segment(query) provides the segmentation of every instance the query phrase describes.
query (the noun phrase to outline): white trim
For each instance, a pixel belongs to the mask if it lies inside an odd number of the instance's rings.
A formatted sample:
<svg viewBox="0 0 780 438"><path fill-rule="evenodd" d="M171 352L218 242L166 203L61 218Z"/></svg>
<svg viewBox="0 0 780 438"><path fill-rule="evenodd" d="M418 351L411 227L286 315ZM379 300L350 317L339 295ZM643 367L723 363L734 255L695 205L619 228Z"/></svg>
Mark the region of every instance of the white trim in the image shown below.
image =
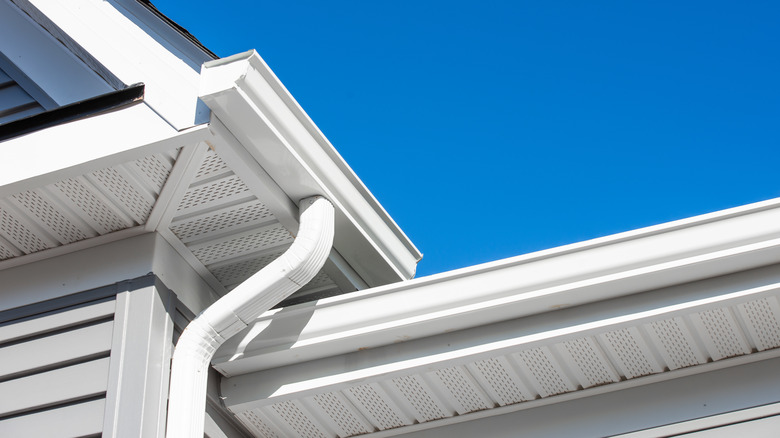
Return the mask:
<svg viewBox="0 0 780 438"><path fill-rule="evenodd" d="M25 75L57 104L62 106L115 90L51 35L45 31L26 14L8 0L0 0L0 50L19 71Z"/></svg>
<svg viewBox="0 0 780 438"><path fill-rule="evenodd" d="M217 116L211 118L209 129L213 136L209 145L215 152L228 166L250 189L253 195L260 199L278 221L292 233L297 233L298 225L298 207L284 191L252 157L249 153L224 125Z"/></svg>
<svg viewBox="0 0 780 438"><path fill-rule="evenodd" d="M92 57L102 67L126 85L142 82L146 85L145 100L149 105L176 129L182 129L206 122L209 114L208 108L199 103L197 93L200 76L198 69L193 66L193 60L183 60L181 54L166 38L154 33L151 27L143 27L137 16L109 2L86 0L70 0L66 2L54 2L46 0L16 0L34 16L41 15L46 17L57 29L67 35L70 41ZM150 15L149 19L158 20Z"/></svg>
<svg viewBox="0 0 780 438"><path fill-rule="evenodd" d="M0 163L0 197L6 197L16 193L54 183L63 179L75 177L96 170L139 159L151 154L170 151L182 146L195 143L208 137L208 127L204 125L180 132L173 129L142 102L123 109L55 126L2 142L4 156Z"/></svg>
<svg viewBox="0 0 780 438"><path fill-rule="evenodd" d="M749 301L780 296L780 282L768 285L661 307L654 301L640 305L623 300L621 304L609 302L594 303L588 308L579 308L547 314L543 317L529 318L457 332L366 350L354 348L352 353L311 361L305 361L272 369L223 379L223 395L227 406L236 412L293 399L299 399L327 392L339 391L358 384L387 381L394 378L462 365L530 349L548 347L580 338L595 337L603 333L642 326L650 323L726 307ZM680 372L703 372L721 362L738 363L724 360L667 372L657 369L654 375L657 379L673 378ZM644 381L642 377L598 387L606 391L619 389L630 382ZM618 316L604 319L603 310L610 306ZM767 352L772 358L780 355L779 348ZM753 353L745 356L766 357ZM670 294L663 294L662 299L668 299ZM712 281L706 286L713 287ZM760 359L741 359L749 361Z"/></svg>
<svg viewBox="0 0 780 438"><path fill-rule="evenodd" d="M108 438L129 436L163 437L164 433L169 373L169 367L160 365L170 360L173 343L173 315L176 296L150 277L123 284L116 298L116 305L108 380L109 384L106 396L106 406L102 436Z"/></svg>
<svg viewBox="0 0 780 438"><path fill-rule="evenodd" d="M198 71L203 63L214 59L211 55L205 52L199 47L189 40L171 25L165 22L153 13L141 2L137 0L108 0L108 2L114 4L118 11L121 7L130 15L122 13L148 34L157 36L157 41L185 62L192 68Z"/></svg>
<svg viewBox="0 0 780 438"><path fill-rule="evenodd" d="M375 285L385 284L412 277L421 255L316 127L255 51L203 64L200 97L259 164L282 188L290 199L298 199L321 193L333 202L337 212L337 238L334 246L368 284Z"/></svg>
<svg viewBox="0 0 780 438"><path fill-rule="evenodd" d="M176 237L168 228L161 228L156 231L166 242L170 247L176 251L183 260L185 260L212 289L218 296L222 296L228 292L215 276L203 265L181 241L178 237ZM200 307L201 310L206 307Z"/></svg>
<svg viewBox="0 0 780 438"><path fill-rule="evenodd" d="M359 348L372 348L404 340L410 340L608 299L767 265L780 262L780 199L769 201L639 230L368 290L356 292L266 313L244 332L226 344L215 356L215 365L226 375L236 375L349 352ZM291 346L288 334L277 338L261 329L272 321L274 325L296 327L296 340Z"/></svg>
<svg viewBox="0 0 780 438"><path fill-rule="evenodd" d="M9 269L41 261L66 255L72 253L126 239L134 237L146 233L142 226L135 226L106 234L59 246L28 254L21 255L16 257L0 261L0 271Z"/></svg>
<svg viewBox="0 0 780 438"><path fill-rule="evenodd" d="M145 229L150 232L161 228L165 229L169 227L171 221L176 212L177 207L189 186L188 182L191 181L197 170L207 149L205 142L191 145L183 146L175 160L173 167L163 187L145 224Z"/></svg>
<svg viewBox="0 0 780 438"><path fill-rule="evenodd" d="M119 281L141 277L153 272L169 288L177 293L179 300L194 312L199 312L216 300L218 296L177 252L156 233L137 234L144 229L139 227L110 234L102 237L107 238L126 237L121 240L90 247L73 252L65 251L49 258L31 260L38 253L18 258L25 259L23 264L0 270L0 282L3 286L3 293L0 297L0 311L18 307L112 284ZM54 252L59 249L71 247L77 243L42 252ZM101 237L90 239L101 241Z"/></svg>

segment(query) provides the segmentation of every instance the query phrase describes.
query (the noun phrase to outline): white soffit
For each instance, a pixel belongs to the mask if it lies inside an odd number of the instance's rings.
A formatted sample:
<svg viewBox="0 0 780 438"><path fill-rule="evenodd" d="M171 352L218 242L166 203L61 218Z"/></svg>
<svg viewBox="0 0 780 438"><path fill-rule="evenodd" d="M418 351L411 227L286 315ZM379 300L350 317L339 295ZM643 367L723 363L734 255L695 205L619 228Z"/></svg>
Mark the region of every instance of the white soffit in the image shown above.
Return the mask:
<svg viewBox="0 0 780 438"><path fill-rule="evenodd" d="M230 290L280 256L293 242L298 223L290 223L287 209L280 208L277 201L269 198L267 187L256 181L256 173L241 176L207 145L203 143L191 157L191 163L183 174L177 193L173 195L168 208L161 218L158 230L214 286L217 291ZM327 267L298 292L295 297L314 294L329 295L355 289L347 285L338 286L329 275ZM251 186L265 188L260 191L252 190Z"/></svg>
<svg viewBox="0 0 780 438"><path fill-rule="evenodd" d="M34 253L139 226L146 223L170 174L179 151L176 149L149 155L134 161L92 171L0 198L0 261Z"/></svg>
<svg viewBox="0 0 780 438"><path fill-rule="evenodd" d="M208 131L206 127L197 127L180 133L166 123L146 103L140 102L126 108L58 125L0 142L3 158L0 162L0 196L4 196L57 181L64 176L71 177L83 174L85 169L95 170L138 159L145 155L171 150L205 138Z"/></svg>
<svg viewBox="0 0 780 438"><path fill-rule="evenodd" d="M158 232L218 294L224 293L272 261L290 245L297 230L297 207L254 161L241 155L248 153L217 122L216 126L203 125L179 132L166 123L144 103L140 102L123 109L47 128L0 143L0 148L8 159L0 163L0 270L146 232ZM334 250L322 271L295 295L293 300L306 300L352 291L364 285ZM215 154L214 144L224 155Z"/></svg>
<svg viewBox="0 0 780 438"><path fill-rule="evenodd" d="M222 392L226 406L257 436L325 437L347 437L373 433L386 436L530 408L780 356L780 283L744 288L745 284L755 284L756 276L724 281L743 286L718 294L719 279L692 286L693 292L705 297L691 300L691 290L677 289L659 293L661 299L613 300L488 326L326 358L223 379ZM690 300L670 305L660 304L683 292ZM776 270L760 280L780 278Z"/></svg>
<svg viewBox="0 0 780 438"><path fill-rule="evenodd" d="M390 283L412 277L421 254L392 220L257 54L253 51L203 64L200 97L212 111L212 125L223 125L259 165L291 199L295 200L318 194L326 196L337 209L335 248L363 279L372 286ZM217 143L216 152L221 152Z"/></svg>

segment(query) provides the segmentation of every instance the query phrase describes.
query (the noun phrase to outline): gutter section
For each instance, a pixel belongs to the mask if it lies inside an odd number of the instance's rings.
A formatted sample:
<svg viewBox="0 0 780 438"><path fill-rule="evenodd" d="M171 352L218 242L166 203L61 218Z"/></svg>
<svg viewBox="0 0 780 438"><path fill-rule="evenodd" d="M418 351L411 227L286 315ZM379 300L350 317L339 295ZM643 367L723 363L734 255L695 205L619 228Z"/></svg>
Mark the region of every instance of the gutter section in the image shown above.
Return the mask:
<svg viewBox="0 0 780 438"><path fill-rule="evenodd" d="M773 264L780 263L780 198L746 206L498 261L392 285L352 293L269 312L261 316L248 328L225 345L216 355L213 366L226 376L233 376L455 331L605 300ZM265 329L271 324L299 328L293 344Z"/></svg>
<svg viewBox="0 0 780 438"><path fill-rule="evenodd" d="M223 297L204 311L185 328L176 346L173 356L166 437L187 438L203 436L207 382L209 365L214 353L220 345L244 328L259 315L299 289L312 279L326 261L332 245L334 233L334 207L324 198L318 196L302 200L299 233L292 245L284 254Z"/></svg>
<svg viewBox="0 0 780 438"><path fill-rule="evenodd" d="M200 98L212 111L212 118L218 118L260 165L293 200L320 193L329 198L336 209L337 238L333 246L366 282L371 287L413 278L421 254L385 211L305 113L256 52L251 51L226 58L205 63L202 70Z"/></svg>

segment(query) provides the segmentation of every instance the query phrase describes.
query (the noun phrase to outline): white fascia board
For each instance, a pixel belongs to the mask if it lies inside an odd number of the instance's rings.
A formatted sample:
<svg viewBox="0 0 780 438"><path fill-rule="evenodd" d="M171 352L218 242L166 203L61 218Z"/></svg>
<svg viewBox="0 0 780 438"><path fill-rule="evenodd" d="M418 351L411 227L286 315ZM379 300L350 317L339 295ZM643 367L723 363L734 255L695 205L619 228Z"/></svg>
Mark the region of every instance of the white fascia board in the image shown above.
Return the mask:
<svg viewBox="0 0 780 438"><path fill-rule="evenodd" d="M0 162L0 198L106 167L141 158L147 155L171 150L209 138L208 126L203 125L179 132L167 123L145 103L137 103L126 108L54 126L1 142L0 149L4 157Z"/></svg>
<svg viewBox="0 0 780 438"><path fill-rule="evenodd" d="M337 229L335 247L369 285L380 285L411 278L421 257L419 252L368 190L293 98L256 52L252 51L203 64L200 97L218 118L242 144L291 199L296 200L317 194L327 196L337 209Z"/></svg>
<svg viewBox="0 0 780 438"><path fill-rule="evenodd" d="M106 70L112 76L127 85L141 82L145 84L145 101L169 123L177 129L181 130L207 121L209 112L198 100L199 72L195 63L171 45L169 39L156 33L153 28L140 20L138 14L130 12L112 2L87 0L70 0L64 3L46 0L12 0L23 10L33 17L45 17L47 25L57 27L48 31L66 35L71 50L77 50L100 64L91 67L97 70ZM144 19L160 20L148 14Z"/></svg>
<svg viewBox="0 0 780 438"><path fill-rule="evenodd" d="M149 34L158 36L157 41L195 70L199 71L203 63L215 59L214 55L205 51L190 40L178 30L154 14L146 5L148 3L135 0L108 0L109 3L114 4L117 9L123 9L131 15L126 16Z"/></svg>
<svg viewBox="0 0 780 438"><path fill-rule="evenodd" d="M562 312L510 323L477 328L470 331L444 334L439 336L336 356L223 379L222 390L226 405L235 412L344 389L351 386L376 382L453 367L536 348L547 347L580 338L594 337L607 332L642 326L653 322L685 317L690 314L725 308L749 301L780 296L780 282L769 285L662 307L654 307L652 303L641 303L646 310L603 319L597 303L582 311L583 315L572 315L577 312ZM754 359L780 356L780 351L774 349ZM699 365L688 371L701 372L707 370ZM641 385L642 377L630 379ZM607 390L620 389L617 385ZM579 318L579 324L570 323Z"/></svg>
<svg viewBox="0 0 780 438"><path fill-rule="evenodd" d="M0 50L14 65L22 73L57 105L61 106L94 97L115 90L71 52L64 48L52 35L45 31L25 13L7 0L0 0Z"/></svg>
<svg viewBox="0 0 780 438"><path fill-rule="evenodd" d="M780 198L755 204L467 268L272 311L260 316L255 323L223 345L214 358L214 366L225 375L236 375L440 334L609 299L760 267L780 262ZM275 330L264 330L272 324Z"/></svg>

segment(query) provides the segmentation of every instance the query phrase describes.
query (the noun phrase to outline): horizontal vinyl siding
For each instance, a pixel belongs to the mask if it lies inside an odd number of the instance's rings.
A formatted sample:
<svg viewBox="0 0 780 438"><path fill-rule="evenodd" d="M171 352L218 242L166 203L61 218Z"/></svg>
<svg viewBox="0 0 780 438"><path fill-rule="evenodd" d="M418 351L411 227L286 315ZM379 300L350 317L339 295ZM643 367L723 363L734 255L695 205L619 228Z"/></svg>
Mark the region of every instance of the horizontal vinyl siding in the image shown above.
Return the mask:
<svg viewBox="0 0 780 438"><path fill-rule="evenodd" d="M0 124L5 123L38 113L43 112L44 108L18 84L0 68Z"/></svg>
<svg viewBox="0 0 780 438"><path fill-rule="evenodd" d="M18 309L12 319L0 324L0 419L0 436L24 436L71 437L98 435L102 432L116 301L114 297L96 296L93 291L77 295L87 296L87 301L77 298L61 300L54 306L31 305L31 311L25 312L25 308Z"/></svg>
<svg viewBox="0 0 780 438"><path fill-rule="evenodd" d="M105 399L96 399L72 404L55 409L36 412L28 415L10 418L0 421L0 436L7 437L80 437L95 436L102 433L103 414L105 407Z"/></svg>
<svg viewBox="0 0 780 438"><path fill-rule="evenodd" d="M0 394L13 394L13 397L0 397L0 416L6 416L15 412L26 411L57 404L65 401L74 400L86 397L97 396L106 392L108 378L109 358L102 358L86 362L28 376L0 383ZM69 382L79 382L79 385L69 384ZM85 375L91 377L85 379Z"/></svg>

